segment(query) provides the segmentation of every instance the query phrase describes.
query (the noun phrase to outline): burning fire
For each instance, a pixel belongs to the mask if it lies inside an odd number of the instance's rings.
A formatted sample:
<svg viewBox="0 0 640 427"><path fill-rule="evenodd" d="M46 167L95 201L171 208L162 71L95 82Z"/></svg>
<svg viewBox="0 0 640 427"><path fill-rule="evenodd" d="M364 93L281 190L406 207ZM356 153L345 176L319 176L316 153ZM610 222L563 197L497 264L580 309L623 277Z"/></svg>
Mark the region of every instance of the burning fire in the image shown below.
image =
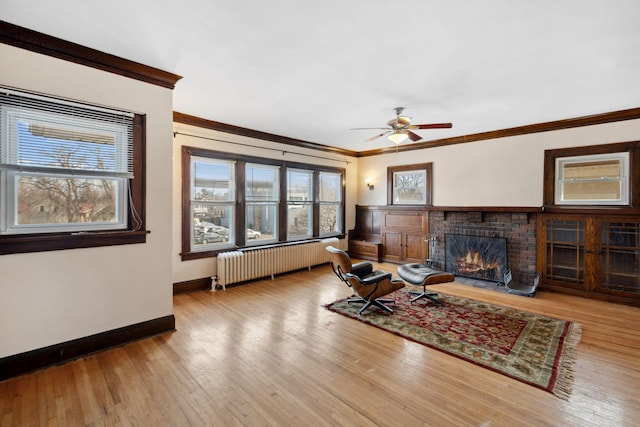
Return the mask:
<svg viewBox="0 0 640 427"><path fill-rule="evenodd" d="M460 260L456 263L458 271L461 273L474 273L480 271L497 269L498 273L500 273L500 265L496 262L485 262L479 252L472 252L468 250L465 256L459 259Z"/></svg>

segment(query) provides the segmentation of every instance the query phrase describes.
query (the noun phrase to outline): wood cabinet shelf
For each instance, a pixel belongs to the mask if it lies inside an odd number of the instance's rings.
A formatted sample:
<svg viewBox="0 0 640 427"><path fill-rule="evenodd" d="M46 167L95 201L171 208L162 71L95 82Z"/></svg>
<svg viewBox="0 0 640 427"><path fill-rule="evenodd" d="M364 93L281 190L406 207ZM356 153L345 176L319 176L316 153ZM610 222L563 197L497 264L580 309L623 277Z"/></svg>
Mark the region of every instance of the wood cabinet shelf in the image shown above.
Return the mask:
<svg viewBox="0 0 640 427"><path fill-rule="evenodd" d="M640 249L638 245L640 241L640 218L607 215L575 214L544 214L538 216L537 232L538 238L538 249L537 262L538 270L542 272L543 286L550 289L567 292L589 297L640 306Z"/></svg>

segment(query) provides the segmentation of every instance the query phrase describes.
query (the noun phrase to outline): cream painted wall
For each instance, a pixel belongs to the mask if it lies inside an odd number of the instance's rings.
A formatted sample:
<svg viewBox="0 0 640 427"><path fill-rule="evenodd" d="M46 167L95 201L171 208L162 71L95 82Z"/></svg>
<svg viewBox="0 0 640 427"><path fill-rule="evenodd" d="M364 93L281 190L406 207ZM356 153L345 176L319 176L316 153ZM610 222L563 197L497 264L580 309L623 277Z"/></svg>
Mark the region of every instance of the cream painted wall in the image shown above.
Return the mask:
<svg viewBox="0 0 640 427"><path fill-rule="evenodd" d="M283 154L262 148L276 148L303 154L285 154L287 160L346 167L346 230L354 227L355 205L384 205L386 201L386 166L433 162L434 182L433 205L448 206L540 206L542 202L543 153L545 149L636 140L640 130L640 120L623 122L371 157L352 158L196 128L172 123L172 91L152 85L0 44L2 63L0 84L143 113L147 116L147 229L151 231L145 244L0 256L0 358L172 314L172 284L210 276L216 274L214 258L181 262L180 220L181 216L181 146L186 145L262 157L281 158ZM173 129L222 140L245 143L248 147L178 135L172 140ZM350 164L311 157L316 155L348 160ZM369 177L376 189L370 192L363 182Z"/></svg>
<svg viewBox="0 0 640 427"><path fill-rule="evenodd" d="M637 140L640 133L640 120L627 121L540 133L405 152L360 158L358 177L358 205L385 205L387 201L386 175L388 166L433 162L433 206L501 206L538 207L543 205L543 170L544 150L549 149L622 142ZM370 192L364 184L366 179L370 179L376 188Z"/></svg>
<svg viewBox="0 0 640 427"><path fill-rule="evenodd" d="M302 148L213 131L174 122L174 129L180 132L225 141L237 142L246 145L240 145L177 134L174 139L173 160L174 177L173 188L173 252L172 256L173 274L173 282L176 283L209 277L216 274L216 265L215 258L210 258L182 261L180 256L182 239L181 232L181 220L182 216L181 207L181 146L189 146L265 158L283 159L289 161L311 164L346 168L346 230L352 229L355 221L355 203L357 196L357 159L337 154L327 153L321 151ZM321 159L312 156L317 156L340 160L340 161ZM288 151L284 156L281 151L274 151L270 149L275 149ZM348 164L341 160L349 161Z"/></svg>
<svg viewBox="0 0 640 427"><path fill-rule="evenodd" d="M146 188L148 237L146 244L127 245L0 256L0 358L75 339L172 314L171 246L172 232L171 186L172 172L172 90L0 44L2 63L0 85L49 94L146 114L147 124L147 184Z"/></svg>

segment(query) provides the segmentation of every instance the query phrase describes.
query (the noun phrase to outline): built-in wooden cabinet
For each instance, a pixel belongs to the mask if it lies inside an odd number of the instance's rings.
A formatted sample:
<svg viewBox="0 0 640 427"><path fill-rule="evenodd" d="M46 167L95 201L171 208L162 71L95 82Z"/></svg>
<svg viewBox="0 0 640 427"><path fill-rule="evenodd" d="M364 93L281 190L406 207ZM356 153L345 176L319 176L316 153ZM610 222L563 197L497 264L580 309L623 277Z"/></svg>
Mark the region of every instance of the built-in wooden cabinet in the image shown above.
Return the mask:
<svg viewBox="0 0 640 427"><path fill-rule="evenodd" d="M349 252L353 257L397 263L418 262L423 262L429 257L427 244L425 240L428 235L428 212L422 208L406 208L394 207L380 208L363 207L357 206L356 211L356 228L349 233Z"/></svg>
<svg viewBox="0 0 640 427"><path fill-rule="evenodd" d="M424 262L428 257L428 246L426 240L428 233L428 212L424 211L387 210L382 212L382 235L383 257L384 261L401 263L412 262Z"/></svg>
<svg viewBox="0 0 640 427"><path fill-rule="evenodd" d="M388 231L383 236L383 260L390 262L424 262L428 257L428 253L425 252L424 236L420 233Z"/></svg>
<svg viewBox="0 0 640 427"><path fill-rule="evenodd" d="M556 290L615 301L640 305L640 217L629 216L553 214L538 215L537 234L538 238L537 265L543 276L544 287Z"/></svg>

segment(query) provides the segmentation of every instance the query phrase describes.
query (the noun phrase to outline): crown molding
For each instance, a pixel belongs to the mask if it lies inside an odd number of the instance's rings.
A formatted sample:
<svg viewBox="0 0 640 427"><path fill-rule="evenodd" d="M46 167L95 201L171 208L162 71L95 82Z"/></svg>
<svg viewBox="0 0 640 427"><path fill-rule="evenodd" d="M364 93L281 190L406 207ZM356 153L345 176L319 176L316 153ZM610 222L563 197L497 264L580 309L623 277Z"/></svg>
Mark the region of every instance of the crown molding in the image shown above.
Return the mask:
<svg viewBox="0 0 640 427"><path fill-rule="evenodd" d="M251 129L231 125L177 112L172 113L174 122L180 123L222 132L239 135L328 152L341 154L354 157L363 157L432 148L443 146L467 143L551 131L637 119L640 118L640 108L628 109L587 116L528 125L442 139L421 142L358 152L296 139L284 136L271 134Z"/></svg>
<svg viewBox="0 0 640 427"><path fill-rule="evenodd" d="M318 150L325 152L339 154L354 157L358 157L358 152L344 149L306 141L279 135L264 132L223 123L210 120L174 111L173 118L174 122L222 132L237 135L264 140L300 147Z"/></svg>
<svg viewBox="0 0 640 427"><path fill-rule="evenodd" d="M175 85L182 77L162 70L99 51L74 43L9 23L5 21L0 21L0 42L5 44L94 68L174 90Z"/></svg>
<svg viewBox="0 0 640 427"><path fill-rule="evenodd" d="M522 126L448 138L421 142L378 149L358 152L358 157L364 157L392 153L417 150L457 144L467 143L499 138L516 136L535 133L560 130L585 126L602 124L621 121L631 120L640 118L640 108L628 109L599 114Z"/></svg>

